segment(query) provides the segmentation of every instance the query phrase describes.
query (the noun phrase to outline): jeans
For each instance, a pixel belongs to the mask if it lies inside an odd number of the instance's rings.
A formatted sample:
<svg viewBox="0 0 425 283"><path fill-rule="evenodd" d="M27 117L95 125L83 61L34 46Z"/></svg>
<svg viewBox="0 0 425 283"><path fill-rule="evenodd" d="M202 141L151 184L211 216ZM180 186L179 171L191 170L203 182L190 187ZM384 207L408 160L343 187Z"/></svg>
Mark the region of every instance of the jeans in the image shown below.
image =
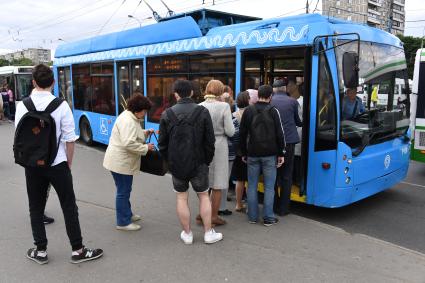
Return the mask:
<svg viewBox="0 0 425 283"><path fill-rule="evenodd" d="M83 248L78 212L78 208L76 204L71 172L66 161L55 166L47 168L26 168L25 171L26 180L32 231L35 244L39 250L46 250L48 242L45 227L43 221L43 217L47 199L49 183L51 183L57 193L64 216L66 229L71 246L73 251Z"/></svg>
<svg viewBox="0 0 425 283"><path fill-rule="evenodd" d="M116 173L111 171L117 189L116 198L116 222L118 226L128 226L131 222L131 218L133 214L131 208L130 200L130 196L132 189L133 175L127 175Z"/></svg>
<svg viewBox="0 0 425 283"><path fill-rule="evenodd" d="M265 157L248 157L247 164L248 162L248 189L247 193L248 207L248 217L250 221L258 221L258 194L257 190L260 173L262 170L263 174L264 191L263 212L263 219L266 220L273 219L274 217L273 209L274 195L275 194L274 187L276 179L276 172L277 156L269 156Z"/></svg>
<svg viewBox="0 0 425 283"><path fill-rule="evenodd" d="M275 212L282 215L289 213L290 205L290 199L292 187L293 180L294 158L294 154L295 144L288 143L286 146L286 152L284 156L284 163L278 170L278 174L277 178L278 180L278 184L281 188L280 197L276 191L275 200Z"/></svg>

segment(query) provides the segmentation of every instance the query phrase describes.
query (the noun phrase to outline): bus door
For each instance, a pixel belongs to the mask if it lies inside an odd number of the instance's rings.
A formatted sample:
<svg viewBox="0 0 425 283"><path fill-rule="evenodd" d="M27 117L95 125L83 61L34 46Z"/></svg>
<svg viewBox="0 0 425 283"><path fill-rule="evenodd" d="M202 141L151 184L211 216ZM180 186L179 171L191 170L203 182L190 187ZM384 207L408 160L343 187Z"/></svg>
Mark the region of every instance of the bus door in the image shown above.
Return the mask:
<svg viewBox="0 0 425 283"><path fill-rule="evenodd" d="M358 74L359 34L344 34L338 35L318 36L314 41L312 65L311 102L310 137L308 177L307 178L308 190L307 194L308 202L319 206L336 207L346 204L351 197L353 182L353 170L348 169L352 161L351 150L346 144L339 142L340 128L340 98L338 94L343 87L339 81L338 72L338 62L335 54L338 48L348 43L356 42L358 47L357 52L348 53L345 64L355 70L352 74ZM344 84L351 88L356 88L358 84L358 75L345 78ZM340 40L339 36L343 36L344 40Z"/></svg>
<svg viewBox="0 0 425 283"><path fill-rule="evenodd" d="M257 89L261 85L267 84L272 85L275 79L283 79L295 81L299 91L302 96L301 101L302 105L303 121L309 121L310 84L311 47L306 47L292 46L294 47L258 49L243 50L241 55L242 71L240 90ZM298 131L302 132L301 144L295 146L299 146L299 150L295 149L295 158L293 183L292 190L291 199L300 202L306 202L306 172L308 151L308 136L305 131L309 127L304 127Z"/></svg>

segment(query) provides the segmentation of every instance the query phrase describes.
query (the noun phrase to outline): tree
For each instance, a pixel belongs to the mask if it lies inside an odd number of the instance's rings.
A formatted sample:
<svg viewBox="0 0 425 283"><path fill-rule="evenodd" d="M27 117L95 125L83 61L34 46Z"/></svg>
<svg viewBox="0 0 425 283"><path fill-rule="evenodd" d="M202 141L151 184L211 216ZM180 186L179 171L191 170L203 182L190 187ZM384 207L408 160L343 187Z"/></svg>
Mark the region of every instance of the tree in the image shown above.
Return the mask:
<svg viewBox="0 0 425 283"><path fill-rule="evenodd" d="M2 66L6 66L10 65L10 62L9 61L4 59L0 59L0 68Z"/></svg>
<svg viewBox="0 0 425 283"><path fill-rule="evenodd" d="M30 59L26 58L21 58L19 59L14 59L11 61L11 65L18 66L31 66L35 64Z"/></svg>
<svg viewBox="0 0 425 283"><path fill-rule="evenodd" d="M398 33L397 37L403 42L404 46L405 54L408 70L408 74L410 79L414 78L413 77L414 64L415 62L416 51L421 48L422 38L410 36L404 36Z"/></svg>

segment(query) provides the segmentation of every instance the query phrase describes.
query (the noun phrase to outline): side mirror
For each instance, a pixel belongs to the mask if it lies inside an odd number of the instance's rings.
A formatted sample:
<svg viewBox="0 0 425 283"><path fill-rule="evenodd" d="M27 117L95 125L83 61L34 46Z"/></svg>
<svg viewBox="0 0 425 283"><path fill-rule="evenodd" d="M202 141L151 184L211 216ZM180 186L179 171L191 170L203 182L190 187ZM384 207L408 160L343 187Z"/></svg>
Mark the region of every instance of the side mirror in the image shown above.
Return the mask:
<svg viewBox="0 0 425 283"><path fill-rule="evenodd" d="M358 63L359 59L357 53L355 52L349 51L351 52L345 52L343 55L343 59L342 61L344 86L347 88L357 88L357 87L359 83L359 70Z"/></svg>

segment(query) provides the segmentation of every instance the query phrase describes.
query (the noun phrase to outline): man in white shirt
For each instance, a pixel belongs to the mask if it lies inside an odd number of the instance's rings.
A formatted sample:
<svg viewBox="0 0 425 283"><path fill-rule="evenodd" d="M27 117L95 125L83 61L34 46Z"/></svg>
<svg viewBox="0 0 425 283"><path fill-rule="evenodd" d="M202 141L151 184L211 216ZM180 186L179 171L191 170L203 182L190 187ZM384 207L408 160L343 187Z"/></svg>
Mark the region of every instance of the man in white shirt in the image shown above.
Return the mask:
<svg viewBox="0 0 425 283"><path fill-rule="evenodd" d="M73 187L71 171L70 170L73 158L75 141L78 137L76 136L74 131L75 127L72 113L67 103L62 103L51 113L56 125L56 139L60 141L57 155L50 167L39 168L37 167L25 167L25 172L31 224L35 247L28 250L26 257L40 264L44 264L48 262L47 251L47 239L43 219L46 202L47 193L49 184L52 184L59 198L64 216L67 233L72 247L71 263L78 263L99 258L103 255L102 249L88 249L83 245L76 202ZM44 111L46 107L56 98L50 93L54 83L53 73L48 66L41 64L35 67L33 71L33 82L34 88L30 98L37 111ZM23 102L19 103L16 110L15 125L17 127L21 119L28 111Z"/></svg>

